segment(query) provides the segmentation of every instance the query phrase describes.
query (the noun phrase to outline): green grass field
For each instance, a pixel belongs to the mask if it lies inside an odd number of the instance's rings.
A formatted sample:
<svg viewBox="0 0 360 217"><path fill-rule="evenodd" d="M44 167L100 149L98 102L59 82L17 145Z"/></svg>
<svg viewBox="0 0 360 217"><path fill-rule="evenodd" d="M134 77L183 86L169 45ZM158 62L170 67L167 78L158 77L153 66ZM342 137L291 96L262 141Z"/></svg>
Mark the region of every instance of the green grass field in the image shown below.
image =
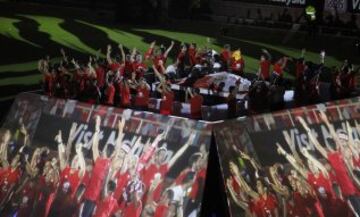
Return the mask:
<svg viewBox="0 0 360 217"><path fill-rule="evenodd" d="M201 46L209 46L219 51L224 43L229 43L235 48L241 48L246 62L246 72L253 73L258 69L258 60L261 48L267 48L276 59L282 56L298 57L303 46L307 48L306 60L318 62L320 50L326 47L328 56L326 62L327 66L339 66L347 56L354 57L355 53L350 48L352 42L333 38L320 38L316 40L310 40L303 34L296 35L286 44L281 44L285 35L276 31L243 27L234 32L233 36L227 38L219 35L221 25L192 22L175 22L153 27L118 25L94 22L89 12L89 17L83 16L78 16L72 12L71 16L56 14L56 8L52 8L43 13L38 10L21 10L9 11L4 7L0 7L0 40L1 44L0 61L0 102L10 99L20 92L28 90L39 89L39 82L41 75L36 71L38 59L48 55L56 62L60 56L59 49L64 48L69 55L85 60L90 55L94 55L98 49L105 51L107 44L115 46L120 42L130 49L134 47L143 52L147 49L150 43L154 40L167 46L172 41L177 42L168 63L172 62L177 53L180 44L184 42L194 42ZM285 74L289 78L293 77L292 72Z"/></svg>

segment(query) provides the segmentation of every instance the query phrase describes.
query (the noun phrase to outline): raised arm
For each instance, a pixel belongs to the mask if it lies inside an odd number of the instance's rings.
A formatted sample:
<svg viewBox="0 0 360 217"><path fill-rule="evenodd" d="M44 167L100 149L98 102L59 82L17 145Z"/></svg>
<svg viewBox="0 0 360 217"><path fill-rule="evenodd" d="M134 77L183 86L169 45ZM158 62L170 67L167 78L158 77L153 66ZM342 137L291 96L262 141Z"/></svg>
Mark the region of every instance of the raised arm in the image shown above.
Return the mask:
<svg viewBox="0 0 360 217"><path fill-rule="evenodd" d="M230 170L234 172L233 176L236 182L241 186L242 190L252 198L254 198L252 199L258 198L259 194L252 189L243 178L240 174L239 169L234 162L230 162L229 167L230 165Z"/></svg>
<svg viewBox="0 0 360 217"><path fill-rule="evenodd" d="M125 122L125 118L120 118L122 119L118 121L118 136L116 142L116 149L117 151L121 148L123 139L124 137L124 132Z"/></svg>
<svg viewBox="0 0 360 217"><path fill-rule="evenodd" d="M183 154L194 141L194 140L196 136L196 134L195 133L191 133L188 140L176 153L170 160L168 166L170 169L175 163Z"/></svg>
<svg viewBox="0 0 360 217"><path fill-rule="evenodd" d="M241 158L249 161L253 167L256 171L260 170L261 166L260 165L255 159L251 157L247 154L241 151L239 151L240 153Z"/></svg>
<svg viewBox="0 0 360 217"><path fill-rule="evenodd" d="M321 118L324 122L328 128L332 137L336 144L336 149L339 150L341 143L336 132L334 127L329 121L326 115L323 111L320 111L320 116Z"/></svg>
<svg viewBox="0 0 360 217"><path fill-rule="evenodd" d="M175 43L173 42L175 41L171 41L171 43L167 50L165 51L164 56L166 58L167 58L170 52L173 48Z"/></svg>
<svg viewBox="0 0 360 217"><path fill-rule="evenodd" d="M164 77L158 70L155 65L152 65L153 70L157 78L159 79L161 83L164 83L165 82L165 78Z"/></svg>
<svg viewBox="0 0 360 217"><path fill-rule="evenodd" d="M323 147L319 142L308 126L305 121L302 117L298 117L298 119L301 124L307 132L308 135L310 140L314 145L316 149L323 157L327 159L328 152L327 148Z"/></svg>
<svg viewBox="0 0 360 217"><path fill-rule="evenodd" d="M299 164L293 156L285 151L279 143L277 143L277 150L279 154L284 156L287 160L293 167L296 170L304 177L307 178L307 175L308 171L301 165L303 164Z"/></svg>
<svg viewBox="0 0 360 217"><path fill-rule="evenodd" d="M248 203L239 199L237 194L234 189L232 185L232 182L229 178L226 183L228 191L229 191L231 197L236 204L243 209L246 210L248 209Z"/></svg>
<svg viewBox="0 0 360 217"><path fill-rule="evenodd" d="M273 183L271 183L271 185L276 192L283 196L287 196L289 193L289 192L286 186L282 185L281 182L278 177L279 177L278 173L277 171L280 166L279 164L275 164L269 168L270 175L273 181Z"/></svg>
<svg viewBox="0 0 360 217"><path fill-rule="evenodd" d="M67 143L65 153L66 154L65 157L66 162L69 162L70 161L70 157L72 149L72 144L75 138L74 139L76 128L77 130L77 123L74 122L71 127L70 130Z"/></svg>
<svg viewBox="0 0 360 217"><path fill-rule="evenodd" d="M134 47L131 54L131 62L135 62L136 59L137 49L138 48Z"/></svg>
<svg viewBox="0 0 360 217"><path fill-rule="evenodd" d="M81 143L76 146L76 151L78 159L79 173L80 177L83 177L85 175L86 169L86 163L84 155L82 150L83 144Z"/></svg>
<svg viewBox="0 0 360 217"><path fill-rule="evenodd" d="M312 155L309 153L307 148L301 148L301 152L305 158L312 162L312 164L320 170L323 174L324 175L329 178L329 175L327 170L323 164Z"/></svg>
<svg viewBox="0 0 360 217"><path fill-rule="evenodd" d="M92 65L92 58L90 55L88 65L89 71L89 75L95 78L97 77L96 72Z"/></svg>
<svg viewBox="0 0 360 217"><path fill-rule="evenodd" d="M110 44L109 46L108 44L107 49L106 57L108 64L112 64L113 62L112 58L111 57L111 51L112 49Z"/></svg>
<svg viewBox="0 0 360 217"><path fill-rule="evenodd" d="M67 57L64 49L62 48L61 47L60 52L61 54L64 62L68 63L68 57Z"/></svg>
<svg viewBox="0 0 360 217"><path fill-rule="evenodd" d="M119 44L118 46L121 54L122 62L125 62L125 54L124 49L122 44Z"/></svg>
<svg viewBox="0 0 360 217"><path fill-rule="evenodd" d="M65 146L64 146L62 138L62 134L61 130L59 130L57 136L56 134L55 141L57 142L58 146L58 154L60 169L61 171L64 170L67 165L66 154Z"/></svg>
<svg viewBox="0 0 360 217"><path fill-rule="evenodd" d="M355 142L353 136L353 131L351 126L349 122L347 120L346 125L347 125L348 139L348 145L353 155L357 158L359 157L359 151L355 149L357 148L355 147L354 146Z"/></svg>
<svg viewBox="0 0 360 217"><path fill-rule="evenodd" d="M100 156L99 149L99 140L100 128L101 120L100 116L96 116L95 125L95 132L93 136L92 143L92 151L93 157L94 163L99 156Z"/></svg>

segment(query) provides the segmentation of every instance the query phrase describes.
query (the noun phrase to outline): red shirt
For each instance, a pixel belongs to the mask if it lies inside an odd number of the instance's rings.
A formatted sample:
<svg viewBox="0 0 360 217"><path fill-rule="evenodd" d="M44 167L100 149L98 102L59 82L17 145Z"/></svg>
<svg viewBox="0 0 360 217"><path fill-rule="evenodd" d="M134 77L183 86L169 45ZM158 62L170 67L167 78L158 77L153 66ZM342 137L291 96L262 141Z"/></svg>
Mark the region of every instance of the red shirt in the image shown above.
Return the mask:
<svg viewBox="0 0 360 217"><path fill-rule="evenodd" d="M142 210L142 204L140 200L138 203L138 207L137 205L136 207L134 203L130 203L124 206L122 210L123 215L121 216L126 217L140 217Z"/></svg>
<svg viewBox="0 0 360 217"><path fill-rule="evenodd" d="M169 207L166 205L158 205L154 213L153 217L167 217Z"/></svg>
<svg viewBox="0 0 360 217"><path fill-rule="evenodd" d="M319 193L319 188L324 188L327 194L331 197L335 197L335 194L332 187L332 183L331 180L327 179L322 173L320 173L317 178L313 173L308 173L307 181L313 188L315 190L318 195Z"/></svg>
<svg viewBox="0 0 360 217"><path fill-rule="evenodd" d="M335 151L336 152L329 152L328 155L328 161L333 169L335 173L337 183L338 183L343 195L345 197L356 194L357 190L348 174L348 172L344 162L340 153Z"/></svg>
<svg viewBox="0 0 360 217"><path fill-rule="evenodd" d="M283 69L281 64L280 63L276 63L275 65L274 63L273 70L278 76L282 76L283 74Z"/></svg>
<svg viewBox="0 0 360 217"><path fill-rule="evenodd" d="M270 78L270 70L271 62L267 60L263 60L265 61L261 61L260 64L260 73L263 79L265 79L265 80Z"/></svg>
<svg viewBox="0 0 360 217"><path fill-rule="evenodd" d="M130 89L128 85L126 85L122 84L124 83L120 83L119 87L120 91L121 102L122 106L130 106L131 103L130 98L131 100Z"/></svg>
<svg viewBox="0 0 360 217"><path fill-rule="evenodd" d="M109 217L115 214L118 209L118 205L117 200L112 196L114 195L109 195L98 204L96 208L96 211L93 217Z"/></svg>
<svg viewBox="0 0 360 217"><path fill-rule="evenodd" d="M256 215L256 217L274 217L275 215L275 210L277 207L277 202L276 198L272 195L268 195L267 198L261 197L256 201L250 209L250 211Z"/></svg>
<svg viewBox="0 0 360 217"><path fill-rule="evenodd" d="M201 111L201 107L203 103L203 97L200 95L198 94L196 95L190 99L190 104L191 114L192 118L201 118L202 116Z"/></svg>
<svg viewBox="0 0 360 217"><path fill-rule="evenodd" d="M162 178L164 178L168 170L168 166L167 164L163 164L160 166L159 167L154 164L151 164L149 167L144 169L142 176L143 174L142 180L144 184L146 189L150 187L152 181L156 173L160 173Z"/></svg>
<svg viewBox="0 0 360 217"><path fill-rule="evenodd" d="M30 186L31 185L27 184L22 191L21 198L21 202L18 209L17 217L28 217L32 210L35 197L35 191L34 187L30 187ZM28 199L26 203L22 203L22 201L25 197L26 198Z"/></svg>
<svg viewBox="0 0 360 217"><path fill-rule="evenodd" d="M167 91L163 93L163 98L160 104L160 114L167 115L173 114L172 113L172 107L174 99L174 94L171 90L170 92Z"/></svg>
<svg viewBox="0 0 360 217"><path fill-rule="evenodd" d="M147 70L147 66L143 63L134 62L133 65L133 70L136 74L136 78L138 79L145 76L144 75L144 74Z"/></svg>
<svg viewBox="0 0 360 217"><path fill-rule="evenodd" d="M114 194L114 198L118 200L120 199L125 188L127 184L131 177L128 171L127 171L121 175L119 171L116 175L117 183L116 188Z"/></svg>
<svg viewBox="0 0 360 217"><path fill-rule="evenodd" d="M132 73L134 69L133 63L129 61L125 61L125 70L124 68L125 72L126 73Z"/></svg>
<svg viewBox="0 0 360 217"><path fill-rule="evenodd" d="M0 178L0 201L2 201L7 194L11 187L15 185L19 180L20 176L20 171L17 169L14 170L9 167L10 168L7 168Z"/></svg>
<svg viewBox="0 0 360 217"><path fill-rule="evenodd" d="M148 87L138 87L137 89L137 93L135 99L135 106L147 107L148 105L150 93L150 89L149 91Z"/></svg>
<svg viewBox="0 0 360 217"><path fill-rule="evenodd" d="M104 86L105 84L105 71L102 67L98 66L100 67L97 67L95 71L96 71L96 76L98 88L99 86L100 88Z"/></svg>
<svg viewBox="0 0 360 217"><path fill-rule="evenodd" d="M189 48L188 51L189 56L190 60L191 66L195 65L197 62L196 53L196 49L194 48Z"/></svg>
<svg viewBox="0 0 360 217"><path fill-rule="evenodd" d="M111 71L115 71L114 72L120 69L121 68L121 64L116 62L113 62L113 63L109 65L109 69L110 67Z"/></svg>
<svg viewBox="0 0 360 217"><path fill-rule="evenodd" d="M101 189L102 191L103 183L104 181L108 172L110 165L110 160L106 158L104 158L98 157L95 162L91 177L87 188L86 189L84 197L89 200L92 201L97 201L100 195Z"/></svg>
<svg viewBox="0 0 360 217"><path fill-rule="evenodd" d="M80 184L81 179L79 175L79 171L77 170L72 173L71 172L71 168L68 166L61 172L60 177L60 185L62 185L66 180L70 182L71 195L74 196Z"/></svg>
<svg viewBox="0 0 360 217"><path fill-rule="evenodd" d="M153 62L153 63L157 69L161 74L164 74L165 73L162 68L161 66L160 68L160 62L161 60L164 66L165 66L167 58L163 55L158 55L154 57Z"/></svg>
<svg viewBox="0 0 360 217"><path fill-rule="evenodd" d="M50 96L52 95L53 83L53 78L51 74L47 73L44 76L43 81L44 79L45 90L44 90L46 95Z"/></svg>
<svg viewBox="0 0 360 217"><path fill-rule="evenodd" d="M10 167L6 169L5 169L3 173L1 174L0 181L0 186L7 185L12 185L17 183L20 177L20 171L17 169L13 169Z"/></svg>
<svg viewBox="0 0 360 217"><path fill-rule="evenodd" d="M107 87L106 92L106 103L109 105L113 105L114 103L115 92L115 88L114 85L111 84Z"/></svg>
<svg viewBox="0 0 360 217"><path fill-rule="evenodd" d="M228 63L228 62L231 58L231 51L225 50L223 50L220 55L222 61L226 63Z"/></svg>
<svg viewBox="0 0 360 217"><path fill-rule="evenodd" d="M153 54L154 49L153 48L149 48L145 53L144 55L145 59L150 59L150 58Z"/></svg>
<svg viewBox="0 0 360 217"><path fill-rule="evenodd" d="M293 196L296 212L301 216L311 216L311 214L313 210L313 206L315 202L315 200L311 197L303 197L299 192L295 192L294 191Z"/></svg>

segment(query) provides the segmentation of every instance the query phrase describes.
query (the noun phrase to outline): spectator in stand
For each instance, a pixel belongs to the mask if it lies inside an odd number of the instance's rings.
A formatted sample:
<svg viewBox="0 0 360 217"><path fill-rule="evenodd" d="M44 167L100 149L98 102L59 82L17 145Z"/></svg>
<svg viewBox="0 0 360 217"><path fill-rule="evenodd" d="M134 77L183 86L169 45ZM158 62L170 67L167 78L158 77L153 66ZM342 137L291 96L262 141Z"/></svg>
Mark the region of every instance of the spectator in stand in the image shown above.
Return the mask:
<svg viewBox="0 0 360 217"><path fill-rule="evenodd" d="M199 88L195 88L193 92L189 87L186 91L186 100L189 104L190 102L190 110L191 118L196 119L201 119L202 117L201 108L204 100L202 96L200 94L200 90ZM190 99L187 98L190 96Z"/></svg>
<svg viewBox="0 0 360 217"><path fill-rule="evenodd" d="M150 86L147 84L145 79L143 78L142 77L137 85L136 90L135 104L135 108L143 110L147 110L148 109L148 105L150 94Z"/></svg>

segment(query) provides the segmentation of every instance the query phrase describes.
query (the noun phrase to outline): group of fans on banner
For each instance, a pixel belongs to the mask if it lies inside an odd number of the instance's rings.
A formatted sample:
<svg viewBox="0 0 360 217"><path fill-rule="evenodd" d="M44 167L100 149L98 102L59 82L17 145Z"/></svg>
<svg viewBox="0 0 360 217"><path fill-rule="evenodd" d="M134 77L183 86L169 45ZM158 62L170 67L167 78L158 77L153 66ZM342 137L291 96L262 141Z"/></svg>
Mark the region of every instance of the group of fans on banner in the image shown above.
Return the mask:
<svg viewBox="0 0 360 217"><path fill-rule="evenodd" d="M360 142L353 137L352 126L347 122L347 132L336 132L334 126L329 122L325 113L319 114L330 132L333 143L329 145L321 144L316 134L310 129L305 121L300 116L299 121L306 131L310 141L315 146L315 151L312 150L310 146L299 147L300 153L295 149L290 136L284 134L285 138L290 148L291 152L287 152L284 148L284 144L276 144L279 155L284 157L288 162L288 164L276 163L269 167L262 167L255 158L249 156L245 150L241 150L235 146L232 147L239 155L239 162L231 161L229 163L230 176L226 182L227 188L235 204L245 210L246 216L259 217L278 217L282 216L293 217L300 217L304 216L313 217L347 217L360 215L360 198L359 194L360 186L360 178L359 174L360 168ZM360 130L360 125L356 123L357 132ZM319 153L322 158L318 157Z"/></svg>
<svg viewBox="0 0 360 217"><path fill-rule="evenodd" d="M90 57L88 63L82 65L72 58L72 60L61 50L63 58L60 64L51 65L48 58L39 61L39 69L43 75L43 88L46 95L56 97L76 99L92 103L100 103L112 106L129 107L144 110L148 109L149 98L157 93L161 96L160 113L166 115L173 113L173 102L178 99L170 85L177 82L181 79L186 81L181 84L191 87L199 79L209 74L224 71L246 77L245 70L245 60L241 53L240 49L232 51L230 45L225 45L223 50L218 53L207 46L200 48L195 44L182 44L174 63L166 65L167 59L174 46L174 41L167 49L162 45L157 48L154 41L143 56L135 47L130 53L126 53L122 45L118 45L121 54L112 58L113 48L109 45L107 49L106 59L95 57ZM283 57L276 61L272 59L270 53L265 49L261 52L258 72L252 82L248 95L250 111L254 113L284 108L284 93L287 88L295 89L295 100L298 106L321 101L319 86L320 76L324 70L330 71L333 76L331 88L331 92L334 99L348 97L355 88L355 71L351 63L346 60L340 69L336 67L329 69L324 66L325 51L320 54L321 59L320 64L305 61L305 49L299 59ZM208 98L201 95L198 88L188 88L185 97L190 105L191 118L201 119L201 107ZM235 86L231 86L228 90L223 90L221 85L210 85L209 89L215 92L225 92L230 93L220 102L215 103L227 103L230 115L236 108L236 94L241 81L239 80ZM284 70L289 70L291 63L295 70L295 85L288 85L284 78ZM150 87L151 79L145 79L144 74L150 71L154 72L159 83L156 90Z"/></svg>
<svg viewBox="0 0 360 217"><path fill-rule="evenodd" d="M13 134L8 130L2 129L0 137L0 164L0 208L2 217L135 217L180 217L197 216L201 202L201 193L205 179L208 153L205 145L200 145L198 152L193 152L188 161L188 165L184 165L182 172L177 174L177 177L168 180L168 174L175 163L194 142L196 133L192 132L185 143L178 148L173 155L169 155L169 151L166 147L166 130L153 139L148 139L144 142L140 135L132 145L124 144L126 122L123 118L118 125L118 136L115 144L107 144L100 148L99 141L101 137L101 117L95 116L95 131L91 141L91 161L85 157L85 144L75 144L74 135L77 127L74 123L70 130L67 143L63 142L61 130L55 137L55 141L58 145L58 152L51 151L45 146L34 149L30 148L28 135L24 125ZM143 147L140 154L135 154L135 150Z"/></svg>

